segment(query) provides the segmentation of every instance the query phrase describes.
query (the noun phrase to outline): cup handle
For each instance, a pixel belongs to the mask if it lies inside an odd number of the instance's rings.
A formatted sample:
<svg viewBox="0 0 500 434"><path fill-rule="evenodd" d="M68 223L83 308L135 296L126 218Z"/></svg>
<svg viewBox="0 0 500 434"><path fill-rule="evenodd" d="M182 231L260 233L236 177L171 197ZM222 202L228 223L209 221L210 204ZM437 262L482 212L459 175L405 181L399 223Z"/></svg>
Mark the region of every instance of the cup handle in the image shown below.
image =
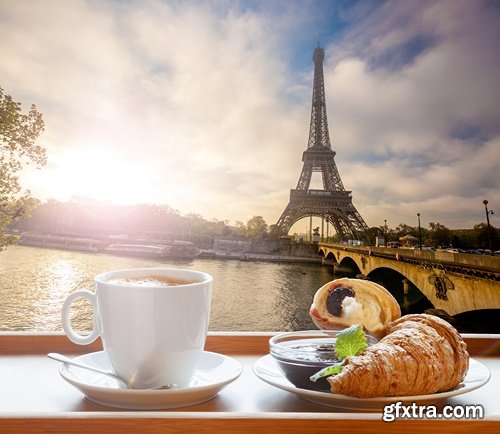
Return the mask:
<svg viewBox="0 0 500 434"><path fill-rule="evenodd" d="M98 313L95 293L87 290L79 290L69 295L64 302L62 310L62 327L67 337L73 342L80 345L90 344L98 338L100 334L100 330L97 312ZM75 299L81 297L85 298L91 303L93 312L93 329L91 333L87 335L80 334L74 330L72 326L70 313L72 304Z"/></svg>

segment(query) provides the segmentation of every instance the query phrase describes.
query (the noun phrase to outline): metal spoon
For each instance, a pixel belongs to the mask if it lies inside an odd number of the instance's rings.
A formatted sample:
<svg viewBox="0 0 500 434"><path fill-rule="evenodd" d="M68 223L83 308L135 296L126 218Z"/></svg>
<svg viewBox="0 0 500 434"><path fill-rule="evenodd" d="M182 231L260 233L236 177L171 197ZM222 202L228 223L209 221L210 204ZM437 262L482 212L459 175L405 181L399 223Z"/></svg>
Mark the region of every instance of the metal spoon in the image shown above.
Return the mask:
<svg viewBox="0 0 500 434"><path fill-rule="evenodd" d="M127 389L144 390L162 390L174 388L176 387L176 384L169 384L161 386L143 389L135 387L130 383L124 379L113 372L100 369L95 367L72 359L68 357L61 354L55 353L50 353L46 355L52 359L63 363L71 365L105 375L111 377L125 385Z"/></svg>

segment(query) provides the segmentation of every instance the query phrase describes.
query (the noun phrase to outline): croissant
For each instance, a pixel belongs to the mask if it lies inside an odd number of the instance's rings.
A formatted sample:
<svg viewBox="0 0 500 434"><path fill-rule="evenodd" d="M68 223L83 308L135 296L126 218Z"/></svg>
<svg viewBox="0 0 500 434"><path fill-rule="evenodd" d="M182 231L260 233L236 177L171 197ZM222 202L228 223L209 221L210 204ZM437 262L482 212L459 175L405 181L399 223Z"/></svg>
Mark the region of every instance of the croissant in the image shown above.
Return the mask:
<svg viewBox="0 0 500 434"><path fill-rule="evenodd" d="M399 305L390 292L382 286L367 280L359 279L341 278L329 282L316 291L309 313L316 326L321 329L337 329L356 324L360 324L371 334L378 337L383 336L386 332L385 328L388 323L400 317L401 313Z"/></svg>
<svg viewBox="0 0 500 434"><path fill-rule="evenodd" d="M465 378L469 364L469 358L464 341L454 327L439 317L425 314L411 314L398 319L390 323L387 328L388 334L376 344L367 348L361 355L348 358L340 374L327 378L333 393L363 398L389 396L409 396L430 394L453 389Z"/></svg>

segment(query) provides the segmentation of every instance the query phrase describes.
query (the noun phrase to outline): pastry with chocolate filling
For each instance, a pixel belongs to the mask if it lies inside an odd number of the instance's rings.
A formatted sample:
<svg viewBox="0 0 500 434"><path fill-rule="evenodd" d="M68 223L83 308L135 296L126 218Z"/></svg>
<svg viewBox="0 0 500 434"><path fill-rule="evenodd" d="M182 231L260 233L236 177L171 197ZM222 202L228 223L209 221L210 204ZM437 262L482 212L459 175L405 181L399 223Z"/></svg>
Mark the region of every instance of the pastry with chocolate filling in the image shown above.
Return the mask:
<svg viewBox="0 0 500 434"><path fill-rule="evenodd" d="M411 314L396 320L387 326L388 334L377 343L369 347L359 355L347 358L340 373L327 378L333 393L363 398L393 396L410 396L431 394L454 389L465 377L469 364L469 358L464 341L454 327L439 317L425 314Z"/></svg>
<svg viewBox="0 0 500 434"><path fill-rule="evenodd" d="M320 329L341 329L354 324L361 324L368 333L380 338L386 333L385 327L390 322L402 316L399 305L389 291L380 285L370 281L360 279L340 278L328 283L316 291L310 310L310 315L316 326Z"/></svg>

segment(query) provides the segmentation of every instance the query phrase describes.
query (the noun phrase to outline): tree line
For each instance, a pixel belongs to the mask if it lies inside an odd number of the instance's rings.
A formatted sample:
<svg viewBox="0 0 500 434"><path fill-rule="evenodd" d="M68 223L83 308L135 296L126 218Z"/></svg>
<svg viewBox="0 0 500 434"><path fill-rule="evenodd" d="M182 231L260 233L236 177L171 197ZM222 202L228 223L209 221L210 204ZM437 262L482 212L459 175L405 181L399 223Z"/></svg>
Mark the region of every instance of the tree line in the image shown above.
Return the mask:
<svg viewBox="0 0 500 434"><path fill-rule="evenodd" d="M467 250L480 249L490 249L489 242L491 236L492 248L493 252L498 248L500 237L500 231L496 228L490 225L490 230L486 223L479 223L468 229L451 229L437 222L430 222L428 227L415 227L402 223L394 228L387 228L384 226L373 227L369 229L370 238L373 239L377 236L385 236L386 242L397 241L407 235L411 235L421 242L423 247L449 248L450 247Z"/></svg>
<svg viewBox="0 0 500 434"><path fill-rule="evenodd" d="M119 205L82 198L75 198L67 202L49 200L33 209L31 215L9 224L10 230L57 234L69 236L92 237L127 236L139 239L184 239L204 245L214 238L228 237L253 240L280 237L274 225L268 225L263 216L253 216L246 223L239 221L230 226L227 220L208 220L198 214L191 213L184 215L167 205L146 204L130 205ZM422 242L422 246L449 247L468 249L489 248L489 235L486 223L479 223L471 229L450 229L439 223L431 222L427 228L420 228L401 223L393 228L379 226L370 228L367 235L372 245L376 237L382 237L387 241L396 241L409 234ZM491 227L492 244L496 246L500 235L498 229ZM343 241L334 235L322 241L335 242Z"/></svg>
<svg viewBox="0 0 500 434"><path fill-rule="evenodd" d="M165 240L179 239L192 241L201 244L207 243L211 239L221 237L234 237L252 239L261 239L269 236L267 222L260 216L254 216L245 223L238 221L231 227L228 222L216 219L208 220L198 214L192 213L184 215L167 205L148 204L126 205L120 205L92 200L85 198L74 198L69 201L63 202L52 199L40 204L32 210L30 215L12 222L8 226L11 232L32 232L79 237L86 237L97 238L110 236Z"/></svg>

